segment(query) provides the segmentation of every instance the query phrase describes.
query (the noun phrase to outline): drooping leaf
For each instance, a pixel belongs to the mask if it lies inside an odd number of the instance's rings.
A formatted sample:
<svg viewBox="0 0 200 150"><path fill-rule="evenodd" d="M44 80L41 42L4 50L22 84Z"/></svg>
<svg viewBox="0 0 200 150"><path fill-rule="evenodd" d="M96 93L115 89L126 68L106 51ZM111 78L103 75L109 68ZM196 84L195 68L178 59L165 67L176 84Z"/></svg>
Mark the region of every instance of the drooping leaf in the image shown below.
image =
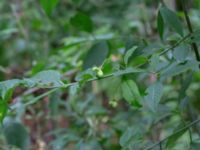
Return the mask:
<svg viewBox="0 0 200 150"><path fill-rule="evenodd" d="M103 42L100 42L96 44L88 51L87 55L84 60L83 68L86 69L91 68L93 67L102 65L103 61L105 60L108 55L109 51L109 48L106 42L105 41L101 41Z"/></svg>
<svg viewBox="0 0 200 150"><path fill-rule="evenodd" d="M161 7L160 12L165 22L166 23L179 34L182 36L183 36L183 28L181 23L179 19L175 13L176 12L174 12L166 7Z"/></svg>
<svg viewBox="0 0 200 150"><path fill-rule="evenodd" d="M13 89L21 83L21 80L15 79L11 79L13 80L9 80L1 82L0 83L0 96L3 100L7 100L6 101L10 99L12 95Z"/></svg>
<svg viewBox="0 0 200 150"><path fill-rule="evenodd" d="M6 115L8 109L8 105L7 102L0 99L0 122L1 124Z"/></svg>
<svg viewBox="0 0 200 150"><path fill-rule="evenodd" d="M134 107L139 108L141 107L140 100L141 100L141 96L138 88L136 84L133 80L129 80L125 79L125 81L124 79L121 86L122 92L122 94L124 98L130 105Z"/></svg>
<svg viewBox="0 0 200 150"><path fill-rule="evenodd" d="M190 47L188 45L182 44L181 45L175 48L173 52L173 57L179 62L184 62L188 56L189 54Z"/></svg>
<svg viewBox="0 0 200 150"><path fill-rule="evenodd" d="M153 84L148 87L146 91L147 95L144 98L145 102L150 109L151 111L156 112L158 107L158 105L162 96L163 92L163 85L159 82L157 82Z"/></svg>
<svg viewBox="0 0 200 150"><path fill-rule="evenodd" d="M164 21L162 16L160 10L158 11L157 20L157 29L159 33L161 39L163 39L164 27Z"/></svg>
<svg viewBox="0 0 200 150"><path fill-rule="evenodd" d="M93 24L91 18L89 16L82 12L77 12L70 20L71 25L77 29L83 31L92 32L93 28Z"/></svg>
<svg viewBox="0 0 200 150"><path fill-rule="evenodd" d="M126 52L124 56L124 61L125 65L127 65L129 60L129 59L134 52L137 48L137 46L134 46Z"/></svg>
<svg viewBox="0 0 200 150"><path fill-rule="evenodd" d="M58 4L59 0L40 0L40 3L42 7L47 15L51 15L52 12L56 6Z"/></svg>
<svg viewBox="0 0 200 150"><path fill-rule="evenodd" d="M17 147L21 149L22 150L29 150L30 142L28 133L24 126L20 123L10 120L6 121L6 119L3 127L3 132L6 138L7 143L10 145L16 146Z"/></svg>

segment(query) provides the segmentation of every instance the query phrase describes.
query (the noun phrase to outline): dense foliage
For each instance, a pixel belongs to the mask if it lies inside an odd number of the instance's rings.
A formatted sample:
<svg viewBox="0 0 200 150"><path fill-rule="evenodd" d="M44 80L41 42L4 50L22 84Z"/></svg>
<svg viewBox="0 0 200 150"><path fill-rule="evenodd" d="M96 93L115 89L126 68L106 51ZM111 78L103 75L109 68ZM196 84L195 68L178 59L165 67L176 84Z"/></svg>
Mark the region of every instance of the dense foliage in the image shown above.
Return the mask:
<svg viewBox="0 0 200 150"><path fill-rule="evenodd" d="M108 0L11 0L1 0L0 5L0 105L0 149L5 150L66 150L155 150L159 149L174 150L200 150L200 131L199 118L200 104L199 100L200 84L200 57L199 53L200 39L200 0L194 0L189 1L183 0Z"/></svg>

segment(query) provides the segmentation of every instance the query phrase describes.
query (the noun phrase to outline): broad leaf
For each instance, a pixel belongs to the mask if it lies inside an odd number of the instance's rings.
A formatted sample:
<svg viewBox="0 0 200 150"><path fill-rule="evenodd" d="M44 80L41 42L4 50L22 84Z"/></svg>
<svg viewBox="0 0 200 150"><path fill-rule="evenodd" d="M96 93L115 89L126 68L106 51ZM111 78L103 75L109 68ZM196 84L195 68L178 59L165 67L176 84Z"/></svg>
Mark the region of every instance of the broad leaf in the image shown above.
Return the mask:
<svg viewBox="0 0 200 150"><path fill-rule="evenodd" d="M140 100L141 100L141 96L138 88L136 84L133 80L129 80L125 79L126 80L123 80L121 87L122 91L122 94L125 100L132 106L137 108L141 107Z"/></svg>
<svg viewBox="0 0 200 150"><path fill-rule="evenodd" d="M147 95L144 98L145 102L147 105L151 110L151 111L156 112L158 107L158 105L162 96L163 92L163 85L159 82L157 82L153 84L148 87L146 91Z"/></svg>
<svg viewBox="0 0 200 150"><path fill-rule="evenodd" d="M52 12L55 7L59 1L60 0L40 0L40 3L42 7L47 15L51 15Z"/></svg>
<svg viewBox="0 0 200 150"><path fill-rule="evenodd" d="M62 87L64 86L64 84L61 80L61 74L59 72L52 70L48 70L46 71L42 71L37 74L31 78L25 79L24 80L24 84L30 87L33 86L41 87L45 88Z"/></svg>
<svg viewBox="0 0 200 150"><path fill-rule="evenodd" d="M29 149L30 144L29 137L28 133L23 125L17 122L11 121L12 120L6 121L6 119L3 127L3 131L6 138L8 144L11 145L15 146L21 149L22 150L29 150Z"/></svg>
<svg viewBox="0 0 200 150"><path fill-rule="evenodd" d="M179 62L184 62L188 56L189 55L190 47L187 45L183 44L179 46L174 49L173 53L173 57Z"/></svg>
<svg viewBox="0 0 200 150"><path fill-rule="evenodd" d="M103 61L105 60L108 55L109 51L109 48L106 42L105 41L101 41L103 42L100 42L94 45L88 52L86 57L85 58L83 66L85 70L86 69L91 68L95 66L98 66L102 65Z"/></svg>
<svg viewBox="0 0 200 150"><path fill-rule="evenodd" d="M179 19L175 13L176 12L174 12L166 7L162 7L160 10L160 12L165 22L173 29L179 34L182 36L183 36L183 29L182 24Z"/></svg>
<svg viewBox="0 0 200 150"><path fill-rule="evenodd" d="M70 20L71 25L79 30L83 31L92 32L93 26L93 24L91 18L89 16L82 12L77 12L75 16L73 16Z"/></svg>

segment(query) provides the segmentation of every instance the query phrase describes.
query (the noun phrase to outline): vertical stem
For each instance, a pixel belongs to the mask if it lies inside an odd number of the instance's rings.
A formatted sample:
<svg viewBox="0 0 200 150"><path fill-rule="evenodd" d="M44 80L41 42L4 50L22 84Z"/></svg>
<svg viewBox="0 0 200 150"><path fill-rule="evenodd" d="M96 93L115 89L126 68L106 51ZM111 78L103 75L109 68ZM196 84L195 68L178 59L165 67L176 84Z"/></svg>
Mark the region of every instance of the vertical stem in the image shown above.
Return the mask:
<svg viewBox="0 0 200 150"><path fill-rule="evenodd" d="M193 33L193 30L189 16L185 5L185 1L183 0L181 0L181 3L184 13L188 28L188 29L190 33ZM194 42L192 42L192 45L191 45L195 53L195 54L197 61L199 61L200 63L200 56L198 50L197 44Z"/></svg>
<svg viewBox="0 0 200 150"><path fill-rule="evenodd" d="M160 150L162 150L162 142L160 142L159 147L160 145Z"/></svg>

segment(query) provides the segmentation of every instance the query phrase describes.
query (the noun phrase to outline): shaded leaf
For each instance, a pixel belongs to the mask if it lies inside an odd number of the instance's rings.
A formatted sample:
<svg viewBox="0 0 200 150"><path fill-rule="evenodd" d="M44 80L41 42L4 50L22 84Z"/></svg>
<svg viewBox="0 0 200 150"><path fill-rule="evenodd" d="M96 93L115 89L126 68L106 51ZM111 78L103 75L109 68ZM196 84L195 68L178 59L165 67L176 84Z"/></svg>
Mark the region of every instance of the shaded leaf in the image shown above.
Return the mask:
<svg viewBox="0 0 200 150"><path fill-rule="evenodd" d="M131 145L139 141L140 141L141 137L141 136L135 128L129 127L129 129L128 127L120 138L119 142L120 144L123 148L130 147L130 145Z"/></svg>
<svg viewBox="0 0 200 150"><path fill-rule="evenodd" d="M144 99L147 104L147 106L152 110L150 111L156 112L158 107L158 105L162 96L163 92L163 85L159 82L157 82L153 84L148 87L146 91L147 94L144 98Z"/></svg>
<svg viewBox="0 0 200 150"><path fill-rule="evenodd" d="M8 144L11 145L15 146L21 149L22 150L29 150L30 143L29 138L29 137L28 133L23 125L17 122L15 122L11 120L5 120L5 122L3 128L3 132L6 138Z"/></svg>
<svg viewBox="0 0 200 150"><path fill-rule="evenodd" d="M108 48L107 42L103 41L101 42L100 42L96 44L88 51L87 55L84 60L83 68L86 69L91 68L93 67L102 65L103 61L105 60L108 55L109 51L109 46Z"/></svg>
<svg viewBox="0 0 200 150"><path fill-rule="evenodd" d="M113 73L114 76L119 76L128 74L133 73L138 73L145 72L145 70L138 68L129 68L131 67L124 69L125 70L120 70Z"/></svg>
<svg viewBox="0 0 200 150"><path fill-rule="evenodd" d="M93 26L93 24L91 18L89 16L82 12L77 12L75 16L74 16L70 19L70 23L76 28L79 30L90 32L92 32Z"/></svg>
<svg viewBox="0 0 200 150"><path fill-rule="evenodd" d="M189 54L190 47L188 45L182 44L181 45L175 48L173 52L173 56L178 62L182 62L185 61Z"/></svg>
<svg viewBox="0 0 200 150"><path fill-rule="evenodd" d="M167 148L172 148L175 144L178 139L188 130L186 129L180 132L175 133L174 135L169 138L168 138L167 142L165 146ZM181 125L177 125L179 126L175 128L174 131L175 132L180 129L184 127L183 124L179 124Z"/></svg>
<svg viewBox="0 0 200 150"><path fill-rule="evenodd" d="M164 27L164 21L161 14L160 10L158 11L157 20L157 29L159 33L161 39L163 39Z"/></svg>
<svg viewBox="0 0 200 150"><path fill-rule="evenodd" d="M160 10L160 12L165 22L173 29L179 34L182 36L183 36L183 28L181 23L179 19L175 13L176 12L174 12L166 7L162 7Z"/></svg>

